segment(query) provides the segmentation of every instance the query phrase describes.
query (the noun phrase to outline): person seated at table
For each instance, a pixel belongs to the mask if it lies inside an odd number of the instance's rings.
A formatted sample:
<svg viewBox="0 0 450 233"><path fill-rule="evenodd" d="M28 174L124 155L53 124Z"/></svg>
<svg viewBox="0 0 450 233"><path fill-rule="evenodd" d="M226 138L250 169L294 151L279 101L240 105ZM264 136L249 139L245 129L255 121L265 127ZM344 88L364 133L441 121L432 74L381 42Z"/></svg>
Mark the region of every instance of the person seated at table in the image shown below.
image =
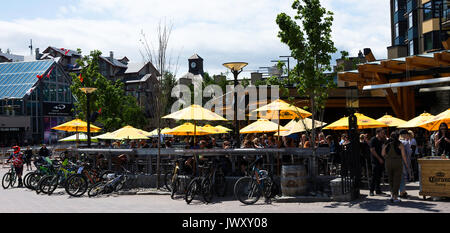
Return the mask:
<svg viewBox="0 0 450 233"><path fill-rule="evenodd" d="M445 156L448 158L450 155L450 132L448 131L448 127L446 123L441 123L439 127L439 130L436 134L434 139L435 143L435 147L437 152L437 156Z"/></svg>

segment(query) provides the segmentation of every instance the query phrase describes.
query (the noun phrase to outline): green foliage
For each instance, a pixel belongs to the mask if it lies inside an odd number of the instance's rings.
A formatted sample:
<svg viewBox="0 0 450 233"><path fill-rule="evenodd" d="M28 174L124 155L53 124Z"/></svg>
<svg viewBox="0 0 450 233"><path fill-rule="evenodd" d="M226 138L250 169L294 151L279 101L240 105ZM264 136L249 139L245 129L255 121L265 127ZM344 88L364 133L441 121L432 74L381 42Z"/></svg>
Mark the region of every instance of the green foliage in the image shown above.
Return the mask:
<svg viewBox="0 0 450 233"><path fill-rule="evenodd" d="M300 95L307 97L315 103L316 105L312 111L324 109L326 100L328 97L328 89L336 87L332 76L324 73L331 70L331 55L337 51L331 38L331 29L333 18L333 13L322 7L319 0L295 0L292 7L297 13L294 19L284 13L280 13L277 17L276 22L279 26L280 30L278 36L282 42L288 45L291 51L291 55L299 62L284 83L289 84L295 84ZM301 25L297 24L296 20L300 21Z"/></svg>
<svg viewBox="0 0 450 233"><path fill-rule="evenodd" d="M99 68L100 51L94 49L89 56L83 57L77 61L81 68L81 74L83 78L83 82L81 82L76 73L70 73L72 80L71 91L77 100L74 105L74 109L76 117L85 120L87 113L87 95L78 88L84 87L94 87L98 89L90 95L90 106L91 112L98 111L101 107L101 113L97 119L98 124L106 131L112 131L127 125L131 125L135 127L141 128L146 125L146 119L142 110L137 104L136 99L132 96L127 96L125 92L123 82L118 80L114 83L106 78L100 73Z"/></svg>

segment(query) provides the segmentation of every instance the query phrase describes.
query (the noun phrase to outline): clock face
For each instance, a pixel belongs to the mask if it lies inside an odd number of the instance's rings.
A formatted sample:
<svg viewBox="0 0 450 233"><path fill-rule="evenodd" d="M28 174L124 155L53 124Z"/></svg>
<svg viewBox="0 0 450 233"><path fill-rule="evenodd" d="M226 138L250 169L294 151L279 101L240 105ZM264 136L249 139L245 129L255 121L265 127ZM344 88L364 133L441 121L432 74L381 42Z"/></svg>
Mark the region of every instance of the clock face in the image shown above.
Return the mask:
<svg viewBox="0 0 450 233"><path fill-rule="evenodd" d="M196 67L196 63L195 62L191 62L191 65L190 63L191 68L195 68Z"/></svg>

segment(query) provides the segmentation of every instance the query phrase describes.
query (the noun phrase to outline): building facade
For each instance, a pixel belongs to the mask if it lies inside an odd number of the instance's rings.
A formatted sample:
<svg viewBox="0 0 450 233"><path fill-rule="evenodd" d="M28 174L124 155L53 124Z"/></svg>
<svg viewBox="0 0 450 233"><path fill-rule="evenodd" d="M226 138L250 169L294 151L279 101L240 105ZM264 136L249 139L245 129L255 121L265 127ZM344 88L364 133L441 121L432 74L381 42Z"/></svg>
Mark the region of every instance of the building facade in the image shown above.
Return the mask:
<svg viewBox="0 0 450 233"><path fill-rule="evenodd" d="M391 16L391 45L388 49L388 59L409 56L437 51L450 48L446 46L449 37L448 30L450 28L449 1L441 0L391 0L390 14Z"/></svg>
<svg viewBox="0 0 450 233"><path fill-rule="evenodd" d="M73 98L70 90L71 80L61 65L57 63L54 59L47 59L27 62L12 62L0 63L0 146L10 146L14 144L36 144L45 143L49 144L54 143L59 139L64 136L64 132L58 132L50 128L72 119L72 114Z"/></svg>

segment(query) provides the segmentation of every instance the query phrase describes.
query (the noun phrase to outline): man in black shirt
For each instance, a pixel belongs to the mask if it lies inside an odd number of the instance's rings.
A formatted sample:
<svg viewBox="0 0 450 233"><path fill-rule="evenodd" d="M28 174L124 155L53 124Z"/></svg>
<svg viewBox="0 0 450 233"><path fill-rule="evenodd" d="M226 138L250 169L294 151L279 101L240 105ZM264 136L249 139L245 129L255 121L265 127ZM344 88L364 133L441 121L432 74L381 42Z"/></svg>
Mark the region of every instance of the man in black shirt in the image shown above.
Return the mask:
<svg viewBox="0 0 450 233"><path fill-rule="evenodd" d="M45 157L49 157L50 156L50 152L49 151L46 147L46 144L43 144L38 153L39 157L41 157L43 160Z"/></svg>
<svg viewBox="0 0 450 233"><path fill-rule="evenodd" d="M372 169L372 178L370 186L370 196L374 196L374 190L378 195L385 194L381 190L380 184L383 170L384 166L384 159L381 153L382 151L382 146L386 139L386 135L383 128L376 128L376 136L372 137L369 144L370 146L370 153Z"/></svg>

